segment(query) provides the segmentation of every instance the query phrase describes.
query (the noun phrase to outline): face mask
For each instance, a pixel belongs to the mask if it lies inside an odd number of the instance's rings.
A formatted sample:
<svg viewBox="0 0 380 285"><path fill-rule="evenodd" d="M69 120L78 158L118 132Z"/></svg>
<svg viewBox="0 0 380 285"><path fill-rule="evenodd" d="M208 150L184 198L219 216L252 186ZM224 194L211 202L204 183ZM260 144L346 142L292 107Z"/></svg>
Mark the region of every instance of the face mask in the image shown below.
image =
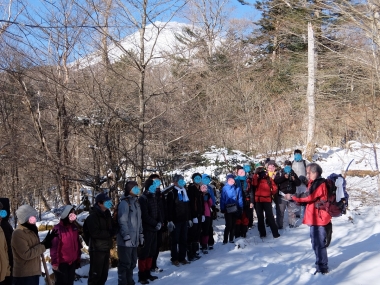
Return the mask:
<svg viewBox="0 0 380 285"><path fill-rule="evenodd" d="M153 184L155 188L159 188L161 184L161 181L158 179L157 179L153 181Z"/></svg>
<svg viewBox="0 0 380 285"><path fill-rule="evenodd" d="M75 213L70 213L69 216L69 220L71 221L75 221L77 217Z"/></svg>
<svg viewBox="0 0 380 285"><path fill-rule="evenodd" d="M148 190L150 194L151 192L152 194L156 192L156 187L157 189L156 185L152 184L149 188Z"/></svg>
<svg viewBox="0 0 380 285"><path fill-rule="evenodd" d="M292 170L291 166L287 165L284 167L284 171L286 174L290 174Z"/></svg>
<svg viewBox="0 0 380 285"><path fill-rule="evenodd" d="M7 214L6 210L0 210L0 216L1 218L5 218L7 215Z"/></svg>
<svg viewBox="0 0 380 285"><path fill-rule="evenodd" d="M202 178L202 183L206 185L210 183L210 181L211 181L209 177L206 177Z"/></svg>
<svg viewBox="0 0 380 285"><path fill-rule="evenodd" d="M36 224L37 220L36 217L32 216L30 218L29 216L28 223L33 225Z"/></svg>
<svg viewBox="0 0 380 285"><path fill-rule="evenodd" d="M178 184L180 187L184 187L186 185L186 181L182 179L181 178L178 182Z"/></svg>
<svg viewBox="0 0 380 285"><path fill-rule="evenodd" d="M140 194L140 190L138 186L134 186L131 190L131 192L135 195L139 195Z"/></svg>
<svg viewBox="0 0 380 285"><path fill-rule="evenodd" d="M297 153L295 154L294 155L294 160L298 162L302 161L302 155L298 153Z"/></svg>
<svg viewBox="0 0 380 285"><path fill-rule="evenodd" d="M113 205L111 200L107 200L109 201L105 201L103 205L108 209L110 209Z"/></svg>
<svg viewBox="0 0 380 285"><path fill-rule="evenodd" d="M244 165L243 168L246 173L248 173L252 170L251 169L250 165Z"/></svg>
<svg viewBox="0 0 380 285"><path fill-rule="evenodd" d="M193 181L195 181L193 182L197 184L201 183L202 179L200 176L196 176L197 177L194 177Z"/></svg>

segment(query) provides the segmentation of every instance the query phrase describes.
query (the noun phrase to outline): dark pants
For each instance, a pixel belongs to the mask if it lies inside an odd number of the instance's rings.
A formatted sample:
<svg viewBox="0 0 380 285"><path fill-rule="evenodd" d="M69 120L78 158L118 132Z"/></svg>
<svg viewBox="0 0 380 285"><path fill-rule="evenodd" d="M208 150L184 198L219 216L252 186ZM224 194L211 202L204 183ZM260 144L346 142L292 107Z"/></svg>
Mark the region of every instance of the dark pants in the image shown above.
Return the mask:
<svg viewBox="0 0 380 285"><path fill-rule="evenodd" d="M208 237L208 244L209 246L213 246L215 242L213 235L214 234L213 227L213 220L211 217L208 230L209 239Z"/></svg>
<svg viewBox="0 0 380 285"><path fill-rule="evenodd" d="M158 267L157 265L157 261L159 253L160 248L162 244L162 232L160 229L157 233L157 239L156 248L153 255L152 260L152 269L156 269L154 268Z"/></svg>
<svg viewBox="0 0 380 285"><path fill-rule="evenodd" d="M88 285L103 285L106 283L108 276L109 265L110 251L90 251L90 267L89 272Z"/></svg>
<svg viewBox="0 0 380 285"><path fill-rule="evenodd" d="M206 216L205 219L205 220L202 224L201 242L202 249L207 249L208 242L209 238L209 228L212 221L211 217Z"/></svg>
<svg viewBox="0 0 380 285"><path fill-rule="evenodd" d="M198 243L200 239L201 234L202 222L202 216L198 216L198 223L194 223L192 227L188 229L188 236L187 240L188 244L194 243Z"/></svg>
<svg viewBox="0 0 380 285"><path fill-rule="evenodd" d="M229 239L229 241L233 241L234 240L235 222L236 224L237 214L235 213L225 213L224 215L225 219L225 223L224 236L223 243L227 243Z"/></svg>
<svg viewBox="0 0 380 285"><path fill-rule="evenodd" d="M157 232L153 231L145 231L143 232L144 236L144 247L138 249L138 259L145 260L143 259L151 258L154 256L156 248L157 248Z"/></svg>
<svg viewBox="0 0 380 285"><path fill-rule="evenodd" d="M328 270L328 260L326 244L326 233L325 226L310 226L310 234L312 246L313 249L316 257L315 266L316 264L316 269L317 271L321 271Z"/></svg>
<svg viewBox="0 0 380 285"><path fill-rule="evenodd" d="M6 276L4 281L0 282L0 285L12 285L12 277L10 276Z"/></svg>
<svg viewBox="0 0 380 285"><path fill-rule="evenodd" d="M135 283L133 279L133 270L136 266L137 258L137 249L136 247L132 247L118 246L118 249L117 247L119 261L118 262L118 285L134 285Z"/></svg>
<svg viewBox="0 0 380 285"><path fill-rule="evenodd" d="M75 276L75 272L76 264L75 262L70 265L67 263L63 263L59 264L58 269L56 272L54 269L55 279L55 285L72 285L74 284Z"/></svg>
<svg viewBox="0 0 380 285"><path fill-rule="evenodd" d="M170 235L171 237L171 261L180 261L184 260L186 256L187 238L188 226L187 221L183 222L179 222L175 223L175 227L173 231L172 231Z"/></svg>
<svg viewBox="0 0 380 285"><path fill-rule="evenodd" d="M266 236L266 229L264 219L264 211L265 213L265 217L271 229L273 237L278 237L279 235L278 230L273 214L272 207L272 203L270 202L256 202L256 210L258 222L258 230L260 234L260 236Z"/></svg>
<svg viewBox="0 0 380 285"><path fill-rule="evenodd" d="M253 225L253 208L250 208L249 205L244 209L246 215L248 219L248 227L250 227L250 229Z"/></svg>
<svg viewBox="0 0 380 285"><path fill-rule="evenodd" d="M39 285L39 280L40 276L38 275L34 275L36 276L20 277L13 277L13 285Z"/></svg>

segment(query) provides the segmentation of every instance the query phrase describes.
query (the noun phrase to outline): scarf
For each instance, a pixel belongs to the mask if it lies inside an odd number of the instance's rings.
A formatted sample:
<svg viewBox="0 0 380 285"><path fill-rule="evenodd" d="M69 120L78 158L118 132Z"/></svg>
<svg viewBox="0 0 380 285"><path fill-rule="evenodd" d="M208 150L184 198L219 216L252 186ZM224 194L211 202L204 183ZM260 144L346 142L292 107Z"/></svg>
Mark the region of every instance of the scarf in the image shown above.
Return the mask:
<svg viewBox="0 0 380 285"><path fill-rule="evenodd" d="M180 188L176 186L175 187L175 188L178 192L178 197L179 201L188 202L189 200L188 195L187 197L187 192L185 188Z"/></svg>

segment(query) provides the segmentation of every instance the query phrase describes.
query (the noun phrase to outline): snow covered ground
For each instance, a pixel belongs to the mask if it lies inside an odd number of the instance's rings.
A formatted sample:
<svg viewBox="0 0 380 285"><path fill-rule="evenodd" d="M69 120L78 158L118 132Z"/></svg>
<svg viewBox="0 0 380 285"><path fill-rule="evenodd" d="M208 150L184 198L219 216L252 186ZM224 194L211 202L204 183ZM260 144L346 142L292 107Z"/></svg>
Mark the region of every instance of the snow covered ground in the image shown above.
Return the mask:
<svg viewBox="0 0 380 285"><path fill-rule="evenodd" d="M309 227L301 224L296 228L286 228L280 230L281 238L273 239L267 227L267 238L260 239L255 220L255 227L248 231L247 238L238 238L234 244L222 244L224 225L223 215L219 214L218 220L214 221L215 239L216 243L214 249L200 259L188 265L182 265L178 268L170 264L170 251L160 252L158 264L164 271L155 275L160 278L150 283L157 285L179 284L183 285L206 284L228 285L239 284L321 284L325 285L348 284L378 284L380 276L380 223L378 219L380 212L380 203L377 178L367 176L363 178L355 177L347 177L347 188L350 195L349 208L346 215L338 218L333 218L333 238L328 250L330 272L326 275L313 275L315 258L310 242ZM375 170L375 164L373 150L357 143L350 150L332 149L326 147L319 149L316 155L320 160L320 164L324 170L323 176L327 177L332 172L341 173L353 159L350 169L367 170ZM109 274L107 285L117 284L117 268L111 268ZM88 265L79 269L77 273L85 273L88 269ZM87 283L87 279L83 278L74 284L82 284ZM135 280L137 285L137 268L135 268Z"/></svg>

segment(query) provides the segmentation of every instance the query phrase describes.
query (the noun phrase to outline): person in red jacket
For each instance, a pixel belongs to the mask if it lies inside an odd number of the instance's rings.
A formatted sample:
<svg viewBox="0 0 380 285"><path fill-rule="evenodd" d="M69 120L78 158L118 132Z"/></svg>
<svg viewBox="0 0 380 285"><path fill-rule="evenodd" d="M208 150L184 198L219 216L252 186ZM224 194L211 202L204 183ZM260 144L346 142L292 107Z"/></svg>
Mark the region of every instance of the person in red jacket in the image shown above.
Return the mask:
<svg viewBox="0 0 380 285"><path fill-rule="evenodd" d="M50 250L51 262L55 277L55 285L73 285L75 278L75 269L79 267L81 252L81 244L79 241L79 237L78 228L74 222L76 219L75 208L71 205L67 205L62 212L59 224L55 225L53 229L57 230L58 236L52 240L52 246Z"/></svg>
<svg viewBox="0 0 380 285"><path fill-rule="evenodd" d="M271 229L273 237L276 238L280 237L276 223L273 215L272 204L272 196L277 193L277 186L273 180L275 172L276 165L274 161L270 160L267 164L267 171L261 166L256 168L255 173L252 180L254 184L252 185L256 187L255 196L256 211L258 222L258 229L261 238L266 237L266 232L264 218L264 211L265 213L265 217Z"/></svg>
<svg viewBox="0 0 380 285"><path fill-rule="evenodd" d="M325 226L331 222L331 216L326 211L315 207L315 202L319 200L327 200L328 193L326 188L325 179L321 178L322 172L322 168L316 163L309 163L306 168L306 173L308 180L307 192L295 195L287 194L285 197L299 203L307 203L303 220L303 224L310 225L310 234L312 246L316 257L315 266L316 264L316 273L320 272L320 273L324 274L328 273L328 260L326 242L326 231Z"/></svg>

